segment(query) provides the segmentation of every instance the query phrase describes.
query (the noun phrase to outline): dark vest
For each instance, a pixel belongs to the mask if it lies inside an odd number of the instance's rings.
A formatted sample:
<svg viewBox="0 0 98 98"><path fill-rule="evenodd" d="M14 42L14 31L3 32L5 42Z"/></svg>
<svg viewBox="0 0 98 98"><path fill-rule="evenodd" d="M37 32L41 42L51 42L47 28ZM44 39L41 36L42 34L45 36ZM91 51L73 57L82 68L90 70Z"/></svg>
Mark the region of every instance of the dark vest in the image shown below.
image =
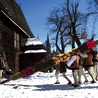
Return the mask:
<svg viewBox="0 0 98 98"><path fill-rule="evenodd" d="M84 65L89 65L87 66L92 65L93 65L93 60L92 62L93 57L92 53L88 53L88 55L87 53L88 57L84 59Z"/></svg>

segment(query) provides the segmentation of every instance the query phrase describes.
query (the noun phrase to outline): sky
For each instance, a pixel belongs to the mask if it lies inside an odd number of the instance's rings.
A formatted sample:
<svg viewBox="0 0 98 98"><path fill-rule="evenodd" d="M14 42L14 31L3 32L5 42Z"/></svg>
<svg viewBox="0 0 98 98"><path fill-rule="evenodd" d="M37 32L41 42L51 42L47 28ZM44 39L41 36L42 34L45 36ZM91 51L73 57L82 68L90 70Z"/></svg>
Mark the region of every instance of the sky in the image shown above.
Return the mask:
<svg viewBox="0 0 98 98"><path fill-rule="evenodd" d="M16 1L20 6L26 19L29 26L31 30L35 37L39 37L40 40L44 43L46 41L47 37L47 34L50 32L47 30L47 26L45 24L47 21L48 16L49 18L50 12L51 11L52 11L54 7L58 7L65 1L63 0L16 0Z"/></svg>
<svg viewBox="0 0 98 98"><path fill-rule="evenodd" d="M46 28L48 27L44 24L47 22L47 18L49 17L50 13L53 9L55 7L61 7L64 3L65 0L16 0L16 1L19 5L21 8L24 15L31 30L35 37L39 37L40 41L44 42L43 43L45 42L47 38L47 34L49 34L49 29ZM85 6L85 0L76 0L74 1L79 1L80 3L80 8L79 8L82 12ZM73 1L75 0L71 0Z"/></svg>
<svg viewBox="0 0 98 98"><path fill-rule="evenodd" d="M24 78L20 78L20 79L7 82L4 84L0 84L0 98L98 98L98 80L97 83L92 84L90 83L91 79L91 78L88 73L89 72L85 72L86 75L89 81L87 84L82 84L78 87L74 87L70 85L67 85L68 82L62 77L62 74L59 74L59 78L60 84L54 84L56 81L54 74L55 74L55 69L52 73L48 73L38 72L28 77ZM67 70L67 73L66 74L71 81L73 82L73 79L71 70ZM84 82L84 78L82 76L82 82ZM0 79L1 81L4 79Z"/></svg>

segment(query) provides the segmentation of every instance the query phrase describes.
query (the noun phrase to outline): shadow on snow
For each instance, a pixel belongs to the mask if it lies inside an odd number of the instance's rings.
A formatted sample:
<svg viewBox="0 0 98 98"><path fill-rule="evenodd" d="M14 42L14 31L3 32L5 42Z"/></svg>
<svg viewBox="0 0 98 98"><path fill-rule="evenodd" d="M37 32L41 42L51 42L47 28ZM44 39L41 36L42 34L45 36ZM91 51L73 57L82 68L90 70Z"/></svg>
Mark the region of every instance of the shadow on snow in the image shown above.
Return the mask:
<svg viewBox="0 0 98 98"><path fill-rule="evenodd" d="M36 87L36 89L32 89L32 91L44 91L57 90L68 90L79 89L77 90L86 89L91 89L95 88L98 89L98 86L94 86L90 85L92 86L88 85L90 84L83 86L82 85L78 87L74 87L70 85L66 85L65 83L65 85L59 84L58 85L54 84L50 84L36 85L32 85L18 84L5 84L3 85L9 86L16 87L14 86L19 87L25 87L26 90L26 86L29 90L30 89L34 87Z"/></svg>

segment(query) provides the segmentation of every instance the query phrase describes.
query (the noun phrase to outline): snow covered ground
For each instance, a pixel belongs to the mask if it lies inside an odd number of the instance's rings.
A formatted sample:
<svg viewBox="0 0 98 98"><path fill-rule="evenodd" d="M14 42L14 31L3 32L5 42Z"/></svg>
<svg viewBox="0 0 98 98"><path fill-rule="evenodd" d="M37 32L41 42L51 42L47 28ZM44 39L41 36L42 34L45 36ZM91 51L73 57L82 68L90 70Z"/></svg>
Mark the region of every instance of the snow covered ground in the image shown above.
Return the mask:
<svg viewBox="0 0 98 98"><path fill-rule="evenodd" d="M67 85L67 81L63 78L61 74L59 76L60 84L54 84L56 80L54 76L55 71L54 69L53 73L48 73L38 72L34 74L29 77L22 79L20 79L13 81L8 82L4 84L0 84L0 98L73 98L71 97L76 98L98 98L98 82L94 84L89 83L87 84L83 84L79 86L81 87L78 87L74 88L73 86L69 85ZM72 75L70 70L66 73L67 75L71 80L73 83L73 80ZM91 79L89 75L87 74L89 81L91 81ZM83 77L82 78L83 80Z"/></svg>

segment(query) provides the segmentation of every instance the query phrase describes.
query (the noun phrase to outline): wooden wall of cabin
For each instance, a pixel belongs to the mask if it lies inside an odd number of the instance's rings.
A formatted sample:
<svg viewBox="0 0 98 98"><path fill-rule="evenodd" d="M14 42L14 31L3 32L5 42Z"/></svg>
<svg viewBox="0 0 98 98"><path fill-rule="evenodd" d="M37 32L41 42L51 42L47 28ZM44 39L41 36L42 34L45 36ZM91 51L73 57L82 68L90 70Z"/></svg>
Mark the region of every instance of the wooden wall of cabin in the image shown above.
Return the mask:
<svg viewBox="0 0 98 98"><path fill-rule="evenodd" d="M14 43L13 45L14 41L14 39L13 35L14 37L13 30L8 27L9 26L3 25L3 42L4 52L6 57L5 57L7 61L8 66L10 67L12 71L16 70L14 68Z"/></svg>
<svg viewBox="0 0 98 98"><path fill-rule="evenodd" d="M19 60L20 46L20 37L18 32L17 32L12 28L8 27L8 26L3 24L3 33L2 37L3 41L3 56L5 56L4 59L5 57L6 68L8 66L14 73L18 71L19 71L20 67L19 66Z"/></svg>
<svg viewBox="0 0 98 98"><path fill-rule="evenodd" d="M6 68L10 69L9 68L14 72L14 73L20 70L19 61L19 53L21 52L20 49L21 46L24 45L25 42L24 42L27 37L28 39L28 36L23 32L9 20L4 16L3 17L1 13L0 15L0 52L3 56L5 63Z"/></svg>
<svg viewBox="0 0 98 98"><path fill-rule="evenodd" d="M2 27L2 21L0 19L0 55L2 55L2 30L3 32Z"/></svg>
<svg viewBox="0 0 98 98"><path fill-rule="evenodd" d="M19 71L20 70L19 61L20 48L22 43L22 40L25 39L25 36L22 36L21 32L19 30L15 31L14 29L9 27L5 25L4 24L4 28L3 41L4 49L7 61L8 66L9 66L14 73Z"/></svg>
<svg viewBox="0 0 98 98"><path fill-rule="evenodd" d="M28 67L29 66L33 66L40 61L40 60L45 58L47 54L45 53L23 53L19 55L19 59L20 71Z"/></svg>

